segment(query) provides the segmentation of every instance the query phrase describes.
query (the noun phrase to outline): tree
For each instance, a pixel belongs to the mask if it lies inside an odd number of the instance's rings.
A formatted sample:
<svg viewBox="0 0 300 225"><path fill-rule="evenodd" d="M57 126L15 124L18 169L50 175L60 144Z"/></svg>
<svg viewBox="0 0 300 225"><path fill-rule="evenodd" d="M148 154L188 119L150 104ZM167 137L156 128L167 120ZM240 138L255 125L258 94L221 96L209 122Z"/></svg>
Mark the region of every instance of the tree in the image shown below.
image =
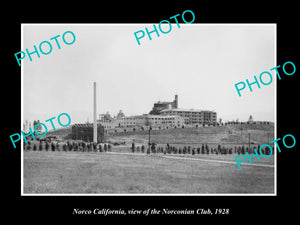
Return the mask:
<svg viewBox="0 0 300 225"><path fill-rule="evenodd" d="M156 148L155 143L152 143L151 146L151 152L154 153L156 152Z"/></svg>
<svg viewBox="0 0 300 225"><path fill-rule="evenodd" d="M42 147L43 149L42 144L40 141L39 146L39 151L42 151Z"/></svg>
<svg viewBox="0 0 300 225"><path fill-rule="evenodd" d="M141 151L143 154L145 150L145 146L143 144L141 147Z"/></svg>
<svg viewBox="0 0 300 225"><path fill-rule="evenodd" d="M207 144L205 145L206 153L207 154L209 154L209 148Z"/></svg>
<svg viewBox="0 0 300 225"><path fill-rule="evenodd" d="M178 152L178 150L175 146L174 148L174 154L177 154Z"/></svg>
<svg viewBox="0 0 300 225"><path fill-rule="evenodd" d="M74 151L78 151L78 147L79 149L78 144L79 143L75 143L74 147Z"/></svg>
<svg viewBox="0 0 300 225"><path fill-rule="evenodd" d="M237 153L238 154L240 155L242 150L241 151L241 146L238 146Z"/></svg>
<svg viewBox="0 0 300 225"><path fill-rule="evenodd" d="M87 151L89 152L91 150L91 146L90 143L87 143Z"/></svg>
<svg viewBox="0 0 300 225"><path fill-rule="evenodd" d="M49 147L50 147L48 142L46 142L45 147L46 151L48 151Z"/></svg>
<svg viewBox="0 0 300 225"><path fill-rule="evenodd" d="M241 149L241 154L245 154L245 149L244 144Z"/></svg>
<svg viewBox="0 0 300 225"><path fill-rule="evenodd" d="M217 149L218 153L221 153L221 145L219 143Z"/></svg>
<svg viewBox="0 0 300 225"><path fill-rule="evenodd" d="M55 151L55 145L52 141L51 146L51 150L54 151Z"/></svg>
<svg viewBox="0 0 300 225"><path fill-rule="evenodd" d="M26 149L26 150L30 150L31 149L31 145L28 143L27 142Z"/></svg>
<svg viewBox="0 0 300 225"><path fill-rule="evenodd" d="M73 145L71 144L68 145L68 150L71 151L72 151L73 147Z"/></svg>

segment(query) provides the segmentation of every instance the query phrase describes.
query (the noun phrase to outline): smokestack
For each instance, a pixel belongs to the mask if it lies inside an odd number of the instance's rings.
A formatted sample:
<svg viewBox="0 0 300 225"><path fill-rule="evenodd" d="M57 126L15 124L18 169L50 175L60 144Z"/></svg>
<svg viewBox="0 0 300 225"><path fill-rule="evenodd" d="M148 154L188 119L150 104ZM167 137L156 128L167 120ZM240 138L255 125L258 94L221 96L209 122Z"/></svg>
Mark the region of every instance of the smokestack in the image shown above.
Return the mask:
<svg viewBox="0 0 300 225"><path fill-rule="evenodd" d="M93 108L93 142L96 143L97 143L97 114L96 110L97 112L96 107L96 82L94 82L93 85L94 98L93 101L94 99Z"/></svg>

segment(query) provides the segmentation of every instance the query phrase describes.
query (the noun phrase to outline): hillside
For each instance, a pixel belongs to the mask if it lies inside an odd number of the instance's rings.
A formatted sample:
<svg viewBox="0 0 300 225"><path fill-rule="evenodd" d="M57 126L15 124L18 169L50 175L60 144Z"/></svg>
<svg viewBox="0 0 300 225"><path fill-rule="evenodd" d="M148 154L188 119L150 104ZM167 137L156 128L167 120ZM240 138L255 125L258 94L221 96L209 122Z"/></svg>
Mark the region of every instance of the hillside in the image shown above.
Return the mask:
<svg viewBox="0 0 300 225"><path fill-rule="evenodd" d="M181 129L183 128L160 130L152 130L150 134L151 143L152 142L159 144L170 144L183 145L187 144L192 145L205 144L209 144L214 146L219 144L226 145L232 145L249 144L249 133L250 135L250 142L254 144L260 144L267 143L273 140L274 134L274 125L268 125L248 124L238 125L231 125L220 127L209 127L187 128ZM107 140L114 142L120 142L124 141L129 144L132 142L143 144L148 144L149 132L147 131L136 131L138 132L115 133L107 136Z"/></svg>
<svg viewBox="0 0 300 225"><path fill-rule="evenodd" d="M219 127L213 127L183 128L159 130L152 130L150 136L151 142L158 144L164 144L183 145L187 144L191 145L208 144L215 146L219 144L224 145L233 146L245 144L249 144L249 133L250 135L250 142L253 144L261 144L268 143L272 140L274 140L274 124L239 124L235 125L230 125ZM149 132L147 131L131 131L129 132L106 134L106 140L112 142L124 142L130 146L132 142L139 144L148 144ZM71 127L58 129L50 132L46 136L55 135L65 139L70 139Z"/></svg>

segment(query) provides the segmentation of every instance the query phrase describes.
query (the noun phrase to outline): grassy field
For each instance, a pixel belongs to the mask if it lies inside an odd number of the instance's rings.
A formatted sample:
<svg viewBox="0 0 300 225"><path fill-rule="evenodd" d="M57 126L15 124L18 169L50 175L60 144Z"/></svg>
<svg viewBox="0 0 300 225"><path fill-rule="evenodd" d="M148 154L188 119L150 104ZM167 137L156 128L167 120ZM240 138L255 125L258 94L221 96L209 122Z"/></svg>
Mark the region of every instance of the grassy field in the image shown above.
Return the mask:
<svg viewBox="0 0 300 225"><path fill-rule="evenodd" d="M238 169L236 164L211 162L172 158L164 158L163 155L148 156L144 154L126 154L108 153L78 152L24 151L24 194L31 193L40 193L44 194L55 193L72 193L123 194L154 194L158 193L165 194L171 193L182 194L212 194L216 193L220 194L229 193L266 193L270 194L274 193L274 168L269 167L251 166L243 165L241 170ZM234 162L234 155L195 155L194 158ZM256 164L274 164L273 156L268 159L264 159Z"/></svg>

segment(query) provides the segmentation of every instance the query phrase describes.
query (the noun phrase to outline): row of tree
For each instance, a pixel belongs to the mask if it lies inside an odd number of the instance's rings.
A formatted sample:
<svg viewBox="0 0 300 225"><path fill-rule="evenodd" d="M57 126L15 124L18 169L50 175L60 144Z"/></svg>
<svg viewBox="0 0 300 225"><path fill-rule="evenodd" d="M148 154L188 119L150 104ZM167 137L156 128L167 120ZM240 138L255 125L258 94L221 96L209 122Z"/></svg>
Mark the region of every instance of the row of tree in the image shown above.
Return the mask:
<svg viewBox="0 0 300 225"><path fill-rule="evenodd" d="M131 150L132 153L136 152L147 153L153 153L174 154L193 154L191 155L200 154L214 154L218 155L218 154L222 155L231 154L246 154L247 151L249 155L250 154L255 154L254 148L259 154L260 144L256 147L252 147L250 148L243 145L241 146L235 146L234 148L230 148L222 146L220 144L215 148L210 147L206 144L202 144L202 146L200 147L195 147L187 146L179 147L171 146L168 144L164 147L156 147L156 144L152 143L149 148L148 146L147 148L143 145L139 146L135 146L135 143L132 143ZM268 147L264 147L261 151L263 155L270 155L271 151ZM273 155L273 151L274 152L272 148L272 153Z"/></svg>
<svg viewBox="0 0 300 225"><path fill-rule="evenodd" d="M57 142L56 143L52 142L50 143L46 142L44 145L41 141L39 144L32 144L29 140L28 143L23 145L24 150L43 151L41 150L52 151L83 151L83 152L87 151L104 152L111 151L111 147L112 148L110 144L102 144L104 145L94 143L84 142L74 142L70 143L68 140L68 142L61 145Z"/></svg>

